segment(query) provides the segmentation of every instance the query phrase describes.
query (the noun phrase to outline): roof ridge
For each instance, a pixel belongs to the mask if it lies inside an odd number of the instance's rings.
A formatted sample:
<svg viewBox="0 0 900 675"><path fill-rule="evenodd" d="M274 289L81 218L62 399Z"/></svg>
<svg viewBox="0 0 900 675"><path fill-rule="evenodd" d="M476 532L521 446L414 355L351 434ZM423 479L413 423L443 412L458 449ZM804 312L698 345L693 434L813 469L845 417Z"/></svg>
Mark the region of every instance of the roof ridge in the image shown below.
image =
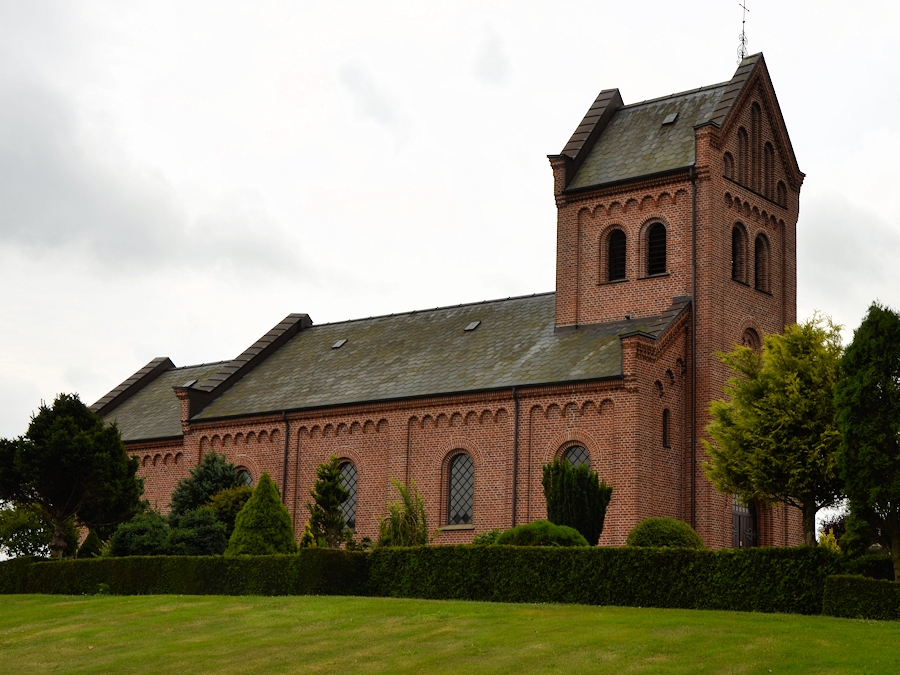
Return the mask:
<svg viewBox="0 0 900 675"><path fill-rule="evenodd" d="M230 360L228 359L223 360L193 364L181 366L177 366L170 370L182 370L186 369L202 367L207 366L220 365L224 363L228 363Z"/></svg>
<svg viewBox="0 0 900 675"><path fill-rule="evenodd" d="M697 93L717 88L724 87L730 84L731 80L721 82L675 93L664 96L625 105L619 110L624 110L638 107L647 104L656 103L665 100Z"/></svg>

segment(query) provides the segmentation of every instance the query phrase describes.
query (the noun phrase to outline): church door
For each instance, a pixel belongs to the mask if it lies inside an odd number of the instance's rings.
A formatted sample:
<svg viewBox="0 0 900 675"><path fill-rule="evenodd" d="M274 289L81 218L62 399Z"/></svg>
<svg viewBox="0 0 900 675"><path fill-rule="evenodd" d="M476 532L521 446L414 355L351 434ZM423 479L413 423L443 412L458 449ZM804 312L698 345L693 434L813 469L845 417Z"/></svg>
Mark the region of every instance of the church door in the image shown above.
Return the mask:
<svg viewBox="0 0 900 675"><path fill-rule="evenodd" d="M747 503L735 494L733 500L732 518L733 520L733 548L739 548L757 546L757 525L756 510L753 502Z"/></svg>

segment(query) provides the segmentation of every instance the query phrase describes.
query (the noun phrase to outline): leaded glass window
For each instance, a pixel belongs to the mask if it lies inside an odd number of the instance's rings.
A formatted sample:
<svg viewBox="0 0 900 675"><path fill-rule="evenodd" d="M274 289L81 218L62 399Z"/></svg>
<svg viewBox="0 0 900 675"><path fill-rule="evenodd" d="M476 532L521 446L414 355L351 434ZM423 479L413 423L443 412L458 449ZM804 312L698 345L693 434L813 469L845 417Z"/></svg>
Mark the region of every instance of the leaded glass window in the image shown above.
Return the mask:
<svg viewBox="0 0 900 675"><path fill-rule="evenodd" d="M574 467L582 466L583 465L590 468L590 456L585 447L576 445L567 449L564 454L564 459L570 463Z"/></svg>
<svg viewBox="0 0 900 675"><path fill-rule="evenodd" d="M658 274L666 273L666 228L662 223L657 223L651 226L648 235L648 263L647 274L651 276Z"/></svg>
<svg viewBox="0 0 900 675"><path fill-rule="evenodd" d="M472 523L474 487L474 465L471 458L465 454L459 454L451 460L449 474L449 498L448 523L452 525Z"/></svg>
<svg viewBox="0 0 900 675"><path fill-rule="evenodd" d="M609 235L608 242L608 281L622 280L626 278L626 234L621 230L616 229Z"/></svg>
<svg viewBox="0 0 900 675"><path fill-rule="evenodd" d="M253 481L251 473L245 468L238 468L237 473L238 479L242 485L251 486Z"/></svg>
<svg viewBox="0 0 900 675"><path fill-rule="evenodd" d="M356 523L357 489L357 485L358 477L356 468L352 462L344 462L340 467L340 485L350 494L340 507L346 525L349 529L354 530Z"/></svg>

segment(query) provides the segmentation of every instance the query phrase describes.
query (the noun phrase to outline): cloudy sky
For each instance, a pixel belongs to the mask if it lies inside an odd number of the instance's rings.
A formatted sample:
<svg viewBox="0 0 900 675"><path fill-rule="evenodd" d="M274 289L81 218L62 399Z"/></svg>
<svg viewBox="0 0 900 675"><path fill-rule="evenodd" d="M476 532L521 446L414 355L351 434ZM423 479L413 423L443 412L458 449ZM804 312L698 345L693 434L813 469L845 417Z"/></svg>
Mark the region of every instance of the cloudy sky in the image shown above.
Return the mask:
<svg viewBox="0 0 900 675"><path fill-rule="evenodd" d="M0 3L0 437L21 434L40 400L76 390L90 404L155 356L170 356L178 366L233 357L290 312L307 312L316 323L550 290L554 287L555 212L547 154L558 153L600 89L617 86L630 103L731 78L742 12L734 0L680 2L526 1L240 2L0 2ZM749 0L750 50L764 51L802 170L806 172L799 226L799 316L821 308L852 329L875 297L900 308L900 218L895 201L900 181L899 87L895 30L900 14L897 3Z"/></svg>

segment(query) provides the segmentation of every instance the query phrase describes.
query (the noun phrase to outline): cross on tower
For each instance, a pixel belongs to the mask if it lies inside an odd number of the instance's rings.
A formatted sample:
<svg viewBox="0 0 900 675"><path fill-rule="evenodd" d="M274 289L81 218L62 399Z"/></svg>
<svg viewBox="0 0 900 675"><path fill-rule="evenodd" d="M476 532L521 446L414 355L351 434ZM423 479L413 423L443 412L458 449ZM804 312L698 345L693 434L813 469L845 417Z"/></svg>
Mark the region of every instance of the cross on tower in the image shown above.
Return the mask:
<svg viewBox="0 0 900 675"><path fill-rule="evenodd" d="M748 41L745 30L746 18L746 14L749 10L746 6L746 0L742 0L739 4L743 11L742 16L742 30L739 36L738 59L738 64L740 64L743 59L747 57L748 53L747 47Z"/></svg>

